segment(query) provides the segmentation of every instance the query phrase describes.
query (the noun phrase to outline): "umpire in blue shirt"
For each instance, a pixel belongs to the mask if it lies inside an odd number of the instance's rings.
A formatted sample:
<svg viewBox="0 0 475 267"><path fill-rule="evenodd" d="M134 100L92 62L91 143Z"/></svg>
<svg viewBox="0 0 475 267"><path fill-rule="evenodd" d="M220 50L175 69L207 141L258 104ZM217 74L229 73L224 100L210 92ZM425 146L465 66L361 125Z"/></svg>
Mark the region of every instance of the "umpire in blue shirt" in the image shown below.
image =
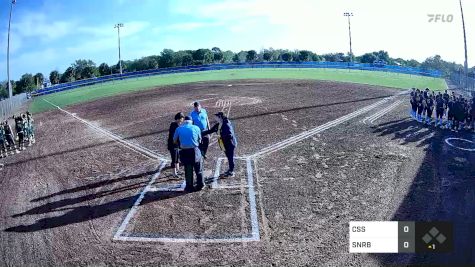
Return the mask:
<svg viewBox="0 0 475 267"><path fill-rule="evenodd" d="M190 112L190 116L192 120L194 125L198 126L201 131L201 132L206 131L210 128L210 126L208 116L206 109L202 108L199 102L194 102L194 110ZM204 159L206 159L206 154L209 144L209 137L206 135L202 133L202 138L200 143L199 148Z"/></svg>
<svg viewBox="0 0 475 267"><path fill-rule="evenodd" d="M201 140L201 132L200 128L192 124L192 118L186 115L184 123L176 129L173 139L175 143L180 143L180 157L181 161L185 168L185 174L186 184L185 191L189 192L201 190L204 186L203 172L202 167L202 156L199 147ZM197 183L196 187L194 187L193 176L193 169L196 175Z"/></svg>

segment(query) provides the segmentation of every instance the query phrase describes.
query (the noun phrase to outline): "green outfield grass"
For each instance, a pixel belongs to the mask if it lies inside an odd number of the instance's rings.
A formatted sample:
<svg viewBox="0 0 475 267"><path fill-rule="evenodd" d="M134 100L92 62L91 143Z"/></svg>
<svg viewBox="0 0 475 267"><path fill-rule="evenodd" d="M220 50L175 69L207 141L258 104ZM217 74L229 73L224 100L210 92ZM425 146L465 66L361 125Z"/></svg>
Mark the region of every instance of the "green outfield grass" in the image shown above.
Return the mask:
<svg viewBox="0 0 475 267"><path fill-rule="evenodd" d="M244 69L209 71L161 75L110 82L98 85L88 86L44 96L34 98L30 107L30 112L37 113L52 109L53 107L42 99L45 99L61 107L69 105L81 103L110 96L154 88L158 86L186 83L209 81L244 79L310 79L357 83L405 89L413 87L420 88L424 88L428 87L434 90L443 90L447 88L445 80L440 78L432 78L413 75L384 72L335 69L289 69L280 68L276 69Z"/></svg>

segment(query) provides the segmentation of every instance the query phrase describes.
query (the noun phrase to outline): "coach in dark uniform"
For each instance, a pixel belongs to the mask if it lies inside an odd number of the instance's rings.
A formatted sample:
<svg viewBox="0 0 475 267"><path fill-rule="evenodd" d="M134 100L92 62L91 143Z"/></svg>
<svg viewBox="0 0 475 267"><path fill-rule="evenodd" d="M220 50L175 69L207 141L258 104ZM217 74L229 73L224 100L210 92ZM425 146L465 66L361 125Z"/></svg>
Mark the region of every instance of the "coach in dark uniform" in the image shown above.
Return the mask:
<svg viewBox="0 0 475 267"><path fill-rule="evenodd" d="M201 140L201 129L197 126L193 125L191 117L186 116L184 121L182 125L176 129L173 139L175 144L180 144L180 159L183 164L185 168L185 174L186 184L185 191L189 192L201 190L204 186L203 172L202 167L202 158L201 153L199 147ZM194 188L193 176L193 169L197 179L197 184Z"/></svg>
<svg viewBox="0 0 475 267"><path fill-rule="evenodd" d="M174 176L177 177L179 173L179 144L175 144L173 139L176 129L183 123L184 119L184 115L181 112L176 114L174 118L175 120L170 124L169 131L167 146L168 151L169 150L172 162L170 167L174 169Z"/></svg>
<svg viewBox="0 0 475 267"><path fill-rule="evenodd" d="M234 160L234 153L237 143L236 136L232 125L228 118L224 114L223 112L219 112L215 114L217 122L210 130L203 132L203 134L207 134L216 133L218 134L218 143L221 149L224 150L226 156L228 160L229 165L229 169L222 175L225 177L235 177L234 169L235 165Z"/></svg>

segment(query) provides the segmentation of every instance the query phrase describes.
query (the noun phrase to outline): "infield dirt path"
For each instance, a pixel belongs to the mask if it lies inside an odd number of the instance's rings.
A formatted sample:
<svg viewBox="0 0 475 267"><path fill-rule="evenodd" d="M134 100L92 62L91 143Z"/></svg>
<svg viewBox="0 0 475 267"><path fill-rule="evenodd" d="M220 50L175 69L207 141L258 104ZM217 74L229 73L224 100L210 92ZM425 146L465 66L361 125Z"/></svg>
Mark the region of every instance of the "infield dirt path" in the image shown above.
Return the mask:
<svg viewBox="0 0 475 267"><path fill-rule="evenodd" d="M375 120L371 126L360 121L378 110L369 112L253 161L252 166L260 241L216 243L142 242L113 241L114 236L136 199L159 169L162 162L145 157L102 135L70 116L58 110L37 114L37 144L20 154L7 158L0 182L1 220L1 263L7 266L32 265L174 265L381 265L391 263L436 263L448 259L386 255L348 255L348 221L353 220L395 220L452 219L458 222L469 222L458 228L466 236L474 235L470 228L474 223L473 204L475 186L472 179L474 154L450 148L442 141L449 136L471 137L423 127L407 118L407 103L403 102L388 113ZM163 155L168 155L165 145L169 123L177 111L190 111L192 101L200 100L210 114L223 109L220 100L229 100L231 104L230 117L236 128L239 142L238 155L250 155L265 147L353 112L399 92L392 89L361 85L316 81L254 81L248 80L168 86L130 95L123 95L65 108L70 112L94 124ZM146 194L124 233L176 237L240 238L251 231L250 200L246 161L238 161L236 179L221 182L234 188L210 189L191 194L151 191ZM204 164L211 176L222 153L215 145L210 147L209 158ZM448 256L463 263L474 263L470 246ZM162 170L153 186L176 184L180 182L170 176L170 170ZM456 240L464 245L469 239Z"/></svg>

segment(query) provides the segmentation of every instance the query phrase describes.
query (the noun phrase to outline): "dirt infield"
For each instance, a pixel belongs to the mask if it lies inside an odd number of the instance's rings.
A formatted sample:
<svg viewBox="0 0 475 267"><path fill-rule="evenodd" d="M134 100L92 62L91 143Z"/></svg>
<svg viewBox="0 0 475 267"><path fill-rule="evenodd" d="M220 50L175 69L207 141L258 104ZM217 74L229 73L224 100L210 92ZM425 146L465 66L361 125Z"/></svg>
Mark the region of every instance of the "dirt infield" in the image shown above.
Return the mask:
<svg viewBox="0 0 475 267"><path fill-rule="evenodd" d="M399 90L355 84L313 81L245 80L168 86L133 94L116 96L66 108L72 114L123 138L125 143L119 143L59 110L38 114L35 119L37 124L37 144L20 154L7 158L1 174L1 265L11 266L26 265L159 265L374 265L424 263L452 263L475 264L474 251L468 240L475 237L475 189L474 172L475 152L461 150L447 144L445 138L454 137L475 141L473 135L452 133L425 127L408 119L406 96L395 96ZM167 157L166 140L169 124L177 111L189 112L194 100L199 100L210 114L221 110L229 114L238 134L238 154L236 178L216 181L213 176L226 168L226 162L213 137L205 167L210 188L198 193L187 194L169 189L179 187L182 181L172 177L163 160L155 160L127 147L127 141ZM449 220L455 222L457 251L443 256L348 254L348 223L352 220ZM254 157L258 151L266 152Z"/></svg>

